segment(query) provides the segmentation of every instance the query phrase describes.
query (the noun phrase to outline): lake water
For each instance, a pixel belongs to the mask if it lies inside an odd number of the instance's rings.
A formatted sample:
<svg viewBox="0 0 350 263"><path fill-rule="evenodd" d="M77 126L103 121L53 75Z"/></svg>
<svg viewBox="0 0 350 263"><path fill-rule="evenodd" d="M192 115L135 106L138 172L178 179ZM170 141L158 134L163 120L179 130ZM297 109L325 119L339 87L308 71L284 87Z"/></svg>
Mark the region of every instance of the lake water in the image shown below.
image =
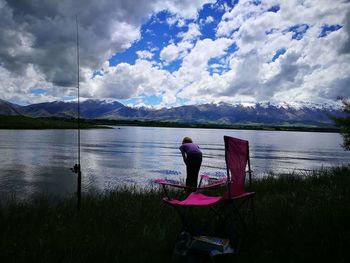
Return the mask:
<svg viewBox="0 0 350 263"><path fill-rule="evenodd" d="M81 161L83 177L82 183L83 191L96 190L111 190L122 184L135 184L141 186L149 186L154 178L169 178L178 180L186 176L185 167L178 149L183 137L188 136L192 137L195 143L199 144L204 155L201 169L201 173L222 176L226 174L225 166L223 136L226 135L245 139L250 142L251 164L254 171L254 176L263 176L272 171L275 173L292 171L309 170L349 163L350 153L345 151L341 148L342 138L339 134L330 133L232 130L214 129L168 128L138 127L127 127L123 126L112 129L81 130ZM27 198L38 193L46 193L58 195L73 194L76 189L76 175L69 170L77 161L77 132L73 130L0 130L0 195L14 194L18 198Z"/></svg>

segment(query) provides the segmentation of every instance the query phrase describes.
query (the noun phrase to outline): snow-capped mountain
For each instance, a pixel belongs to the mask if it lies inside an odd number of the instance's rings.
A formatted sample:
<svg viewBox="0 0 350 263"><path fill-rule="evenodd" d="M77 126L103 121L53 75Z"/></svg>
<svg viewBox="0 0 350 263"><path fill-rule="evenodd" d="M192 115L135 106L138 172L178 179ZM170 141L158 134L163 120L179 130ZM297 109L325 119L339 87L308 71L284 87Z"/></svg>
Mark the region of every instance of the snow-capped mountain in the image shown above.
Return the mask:
<svg viewBox="0 0 350 263"><path fill-rule="evenodd" d="M342 116L341 109L336 104L332 105L328 104L324 105L320 104L304 103L291 104L289 103L275 104L268 102L259 103L247 105L222 103L214 104L189 105L170 108L153 109L144 107L135 108L126 106L116 101L92 100L85 100L80 103L80 109L82 118L91 119L130 119L166 121L173 121L189 123L206 123L229 124L258 124L281 125L286 124L305 125L328 126L334 124L329 116ZM0 103L0 114L5 115L22 115L36 117L50 117L52 116L72 118L77 116L77 103L73 101L69 102L64 102L60 101L34 104L26 106L20 106L1 100Z"/></svg>

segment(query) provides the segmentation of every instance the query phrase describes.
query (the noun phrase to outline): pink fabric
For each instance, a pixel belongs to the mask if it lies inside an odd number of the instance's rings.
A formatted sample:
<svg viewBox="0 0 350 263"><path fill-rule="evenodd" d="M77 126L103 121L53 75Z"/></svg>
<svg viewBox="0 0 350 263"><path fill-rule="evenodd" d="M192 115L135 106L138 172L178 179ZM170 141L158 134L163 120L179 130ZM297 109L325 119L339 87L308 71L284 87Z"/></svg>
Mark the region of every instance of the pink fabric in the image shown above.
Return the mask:
<svg viewBox="0 0 350 263"><path fill-rule="evenodd" d="M166 198L163 198L163 200L170 204L184 206L211 206L216 204L223 200L223 196L207 196L203 194L196 192L192 192L185 200L179 201L181 200L176 200L174 199L170 200Z"/></svg>
<svg viewBox="0 0 350 263"><path fill-rule="evenodd" d="M245 181L246 171L245 171L248 159L248 141L235 138L227 136L224 136L225 145L226 161L227 166L229 171L228 177L229 185L229 192L232 197L239 196L245 193Z"/></svg>

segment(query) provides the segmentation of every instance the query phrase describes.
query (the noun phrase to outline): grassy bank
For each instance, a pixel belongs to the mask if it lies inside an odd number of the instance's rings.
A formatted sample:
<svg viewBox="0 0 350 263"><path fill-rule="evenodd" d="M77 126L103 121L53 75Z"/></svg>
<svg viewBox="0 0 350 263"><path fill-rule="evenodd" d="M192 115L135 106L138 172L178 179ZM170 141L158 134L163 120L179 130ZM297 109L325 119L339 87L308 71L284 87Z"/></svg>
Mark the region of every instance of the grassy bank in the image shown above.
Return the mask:
<svg viewBox="0 0 350 263"><path fill-rule="evenodd" d="M172 256L173 245L182 225L175 211L170 207L161 205L160 198L164 195L157 188L141 193L135 189L127 188L105 194L94 194L84 195L81 212L77 213L75 199L71 198L52 203L46 196L29 203L8 202L0 208L0 262L169 262ZM253 187L256 192L255 202L257 222L255 235L251 236L242 244L240 253L230 258L223 258L222 262L297 262L349 262L350 226L350 167L310 173L306 176L293 174L277 177L271 177L253 182ZM205 219L212 226L215 222L212 216ZM174 262L185 262L185 258L179 257Z"/></svg>
<svg viewBox="0 0 350 263"><path fill-rule="evenodd" d="M0 129L78 129L77 119L67 119L54 117L42 118L34 118L23 116L8 116L0 115ZM80 127L81 129L100 128L107 128L97 124L90 121L82 120Z"/></svg>

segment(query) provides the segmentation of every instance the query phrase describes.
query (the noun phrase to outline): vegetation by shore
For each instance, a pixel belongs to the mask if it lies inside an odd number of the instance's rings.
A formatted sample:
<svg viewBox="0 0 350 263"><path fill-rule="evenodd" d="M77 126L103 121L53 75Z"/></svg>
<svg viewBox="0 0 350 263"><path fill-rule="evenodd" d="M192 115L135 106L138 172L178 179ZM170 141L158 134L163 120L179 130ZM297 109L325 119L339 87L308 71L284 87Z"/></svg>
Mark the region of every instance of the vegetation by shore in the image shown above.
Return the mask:
<svg viewBox="0 0 350 263"><path fill-rule="evenodd" d="M81 129L98 128L111 128L107 126L131 126L154 127L165 127L188 128L234 129L255 130L291 131L325 132L339 132L340 128L329 126L321 127L300 125L296 124L274 125L252 124L237 124L233 125L229 124L207 123L186 123L174 121L137 120L118 120L96 119L81 119ZM57 117L36 118L21 116L8 116L0 115L0 129L77 129L77 120Z"/></svg>
<svg viewBox="0 0 350 263"><path fill-rule="evenodd" d="M0 254L1 262L149 262L171 262L175 240L181 228L181 222L173 208L161 204L162 192L156 188L141 192L135 188L121 188L112 192L103 194L93 193L84 195L80 212L76 211L76 201L74 197L53 202L47 197L41 197L29 202L8 201L0 206ZM255 204L257 220L255 235L249 235L241 246L240 252L233 256L219 259L218 262L286 262L348 262L349 256L348 246L350 242L350 166L301 174L292 174L267 177L253 182L253 189L256 193ZM197 223L206 222L208 229L218 223L210 216L210 211L200 210L201 216L196 219ZM178 257L173 262L186 262L186 258ZM183 192L175 192L180 196ZM209 216L203 216L208 212Z"/></svg>
<svg viewBox="0 0 350 263"><path fill-rule="evenodd" d="M0 129L78 129L77 119L67 119L54 117L46 118L35 118L23 116L8 116L0 115ZM90 121L82 120L80 127L81 129L100 128L107 128L107 127L94 123Z"/></svg>
<svg viewBox="0 0 350 263"><path fill-rule="evenodd" d="M133 126L156 127L165 127L188 128L198 128L221 129L231 129L254 130L261 130L284 131L296 131L319 132L338 132L341 130L339 128L331 126L317 127L319 126L308 126L296 124L275 125L257 124L231 124L209 123L187 123L172 121L163 121L141 120L94 120L94 122L106 125L128 125Z"/></svg>

